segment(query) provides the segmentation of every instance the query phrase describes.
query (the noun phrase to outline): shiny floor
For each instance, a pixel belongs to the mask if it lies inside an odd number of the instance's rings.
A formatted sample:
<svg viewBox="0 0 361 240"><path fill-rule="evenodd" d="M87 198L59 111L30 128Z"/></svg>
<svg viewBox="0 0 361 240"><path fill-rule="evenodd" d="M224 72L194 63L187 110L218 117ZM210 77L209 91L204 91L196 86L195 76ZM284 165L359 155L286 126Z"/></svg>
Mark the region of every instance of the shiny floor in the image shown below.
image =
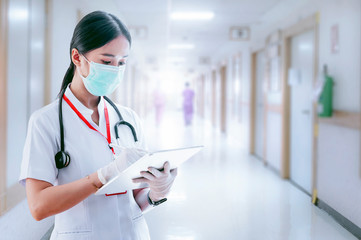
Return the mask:
<svg viewBox="0 0 361 240"><path fill-rule="evenodd" d="M162 149L196 145L205 145L205 149L190 160L182 165L168 201L164 204L157 207L145 215L148 223L152 240L216 240L220 239L267 240L334 240L357 239L331 218L328 214L311 204L311 198L287 181L283 180L256 158L248 155L239 143L233 141L213 129L209 123L196 118L192 126L184 127L181 111L164 114L162 124L156 128L152 117L148 118L144 124L150 149Z"/></svg>

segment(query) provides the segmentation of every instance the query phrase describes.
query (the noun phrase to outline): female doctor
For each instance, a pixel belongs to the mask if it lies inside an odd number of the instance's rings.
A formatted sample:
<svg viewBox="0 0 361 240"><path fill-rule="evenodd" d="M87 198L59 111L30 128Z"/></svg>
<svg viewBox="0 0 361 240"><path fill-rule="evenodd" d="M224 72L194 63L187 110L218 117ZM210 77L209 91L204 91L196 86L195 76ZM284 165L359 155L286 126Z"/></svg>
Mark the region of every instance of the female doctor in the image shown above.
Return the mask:
<svg viewBox="0 0 361 240"><path fill-rule="evenodd" d="M55 214L55 223L51 238L64 240L73 239L115 239L120 240L149 239L149 231L142 212L164 201L177 174L177 169L170 170L169 162L164 163L164 169L160 170L150 167L145 172L141 172L142 177L132 181L146 183L149 187L107 196L94 196L95 192L113 177L144 155L145 141L138 116L130 109L112 104L105 96L113 92L121 82L131 43L131 37L126 27L118 18L108 13L97 11L85 16L77 25L74 31L70 47L71 62L63 81L58 99L52 103L33 113L30 119L23 155L20 182L25 185L30 210L33 217L38 221ZM116 125L121 116L124 124Z"/></svg>

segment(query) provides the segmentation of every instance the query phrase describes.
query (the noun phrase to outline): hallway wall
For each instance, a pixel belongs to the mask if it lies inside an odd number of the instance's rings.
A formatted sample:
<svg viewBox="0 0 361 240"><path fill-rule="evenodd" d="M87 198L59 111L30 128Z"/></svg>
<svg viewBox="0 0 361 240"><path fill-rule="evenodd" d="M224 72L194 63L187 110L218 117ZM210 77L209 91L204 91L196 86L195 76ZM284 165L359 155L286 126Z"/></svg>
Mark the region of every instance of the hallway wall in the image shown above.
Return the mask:
<svg viewBox="0 0 361 240"><path fill-rule="evenodd" d="M319 52L318 69L322 70L324 64L328 65L329 73L335 79L334 94L334 109L343 111L360 113L360 44L361 4L359 0L320 0L312 1L287 2L265 15L263 24L253 27L253 33L252 50L262 47L267 36L278 29L284 29L313 14L319 13ZM316 184L318 191L318 197L361 228L361 207L354 203L361 202L361 195L359 190L361 186L360 167L360 130L324 123L320 120L317 159L317 177ZM268 126L272 126L267 134L267 159L274 168L279 169L281 154L281 142L277 140L281 132L276 129L280 126L280 118L275 116L268 118ZM339 28L339 53L331 54L331 28L336 24ZM279 103L278 97L268 95L268 99L272 98ZM280 14L287 8L288 15Z"/></svg>
<svg viewBox="0 0 361 240"><path fill-rule="evenodd" d="M51 38L50 42L51 56L51 66L50 73L51 71L50 93L50 102L54 101L59 93L62 81L65 74L70 64L69 50L71 38L75 27L77 23L77 9L78 5L76 1L71 1L67 0L63 1L56 1L52 0L51 3Z"/></svg>
<svg viewBox="0 0 361 240"><path fill-rule="evenodd" d="M336 1L328 2L328 8L321 13L320 26L320 42L325 44L323 48L320 48L320 68L325 62L329 67L330 75L334 77L335 81L334 92L334 108L338 110L360 113L360 80L361 76L360 69L361 64L360 57L361 48L360 44L361 40L361 2L357 0L351 1ZM355 203L361 202L360 147L360 130L320 123L319 131L318 150L318 172L317 185L320 198L336 210L361 228L361 206ZM330 52L330 42L326 40L331 36L330 27L336 23L339 25L340 33L340 49L339 54L333 56Z"/></svg>

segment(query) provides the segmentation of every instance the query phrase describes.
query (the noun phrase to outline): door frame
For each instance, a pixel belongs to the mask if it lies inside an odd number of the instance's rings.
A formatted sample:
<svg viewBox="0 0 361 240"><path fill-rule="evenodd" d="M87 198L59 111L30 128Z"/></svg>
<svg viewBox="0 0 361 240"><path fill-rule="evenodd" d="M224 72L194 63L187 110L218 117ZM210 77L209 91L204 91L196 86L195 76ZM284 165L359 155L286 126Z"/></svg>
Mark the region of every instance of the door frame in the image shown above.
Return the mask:
<svg viewBox="0 0 361 240"><path fill-rule="evenodd" d="M1 17L0 26L0 132L5 133L0 135L0 216L5 212L7 208L6 203L7 190L6 183L6 176L7 144L7 62L8 30L8 7L9 5L8 0L0 0L0 19Z"/></svg>
<svg viewBox="0 0 361 240"><path fill-rule="evenodd" d="M216 127L216 102L217 104L216 97L216 77L217 79L216 74L217 74L215 69L214 68L211 72L211 77L212 95L212 123L213 127Z"/></svg>
<svg viewBox="0 0 361 240"><path fill-rule="evenodd" d="M196 82L196 87L198 95L198 97L196 97L197 101L198 115L202 118L204 118L204 107L205 103L204 99L205 83L205 74L201 74L201 75L197 77Z"/></svg>
<svg viewBox="0 0 361 240"><path fill-rule="evenodd" d="M291 56L291 39L296 36L311 30L314 30L314 55L313 85L314 85L317 79L318 71L319 37L318 24L319 26L319 13L318 13L300 21L294 25L284 30L283 35L283 39L282 60L283 64L282 75L282 113L282 141L281 164L281 174L282 178L289 179L290 177L290 109L290 88L288 85L288 70L290 66ZM313 101L313 110L312 126L313 136L312 159L312 173L311 175L312 193L314 197L317 192L316 180L317 168L317 160L316 156L317 152L317 131L318 127L317 122L317 103Z"/></svg>
<svg viewBox="0 0 361 240"><path fill-rule="evenodd" d="M256 116L257 84L257 54L258 54L266 49L262 48L251 53L251 91L250 108L251 106L250 113L250 154L251 154L255 155L256 135L255 137L256 131ZM263 150L261 158L262 156L262 161L267 165L266 156L266 111L267 107L266 98L266 93L264 93L263 96L264 109L263 124Z"/></svg>
<svg viewBox="0 0 361 240"><path fill-rule="evenodd" d="M221 132L226 133L227 129L227 65L223 65L220 69L220 79L221 83L220 88L220 101L221 99L220 111L221 117L220 122L220 126Z"/></svg>

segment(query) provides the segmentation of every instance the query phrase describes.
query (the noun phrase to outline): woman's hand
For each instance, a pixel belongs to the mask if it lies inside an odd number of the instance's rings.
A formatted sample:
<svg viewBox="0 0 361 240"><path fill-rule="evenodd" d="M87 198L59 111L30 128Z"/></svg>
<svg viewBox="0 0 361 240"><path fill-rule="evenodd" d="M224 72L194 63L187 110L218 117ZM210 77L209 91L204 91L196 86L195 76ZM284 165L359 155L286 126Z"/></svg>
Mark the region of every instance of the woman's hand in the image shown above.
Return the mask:
<svg viewBox="0 0 361 240"><path fill-rule="evenodd" d="M150 189L149 196L150 197L152 201L158 201L161 199L165 198L169 193L172 185L177 175L177 168L170 170L170 166L169 162L165 162L163 166L164 169L161 171L155 168L151 167L148 168L148 171L143 171L140 173L142 176L141 178L133 179L134 184L135 183L145 183L149 184Z"/></svg>
<svg viewBox="0 0 361 240"><path fill-rule="evenodd" d="M116 154L115 159L115 160L110 163L97 171L99 180L104 184L105 184L114 177L116 176L127 168L146 154L147 152L143 150L135 148L128 148L120 147L117 145L112 145L112 147L116 147L120 149L115 149Z"/></svg>

